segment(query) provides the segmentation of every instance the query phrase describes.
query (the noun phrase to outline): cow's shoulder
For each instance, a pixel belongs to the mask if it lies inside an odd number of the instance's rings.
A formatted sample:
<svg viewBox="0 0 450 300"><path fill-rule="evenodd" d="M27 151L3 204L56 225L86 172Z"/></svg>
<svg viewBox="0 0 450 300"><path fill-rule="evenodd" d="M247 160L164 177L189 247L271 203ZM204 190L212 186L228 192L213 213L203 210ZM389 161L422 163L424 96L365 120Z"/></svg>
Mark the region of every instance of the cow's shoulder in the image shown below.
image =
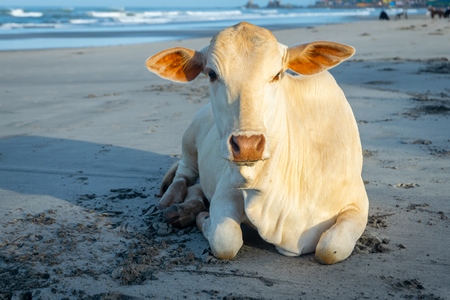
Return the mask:
<svg viewBox="0 0 450 300"><path fill-rule="evenodd" d="M191 123L186 130L183 137L183 147L193 147L200 142L202 138L206 136L213 126L214 124L214 118L210 102L209 102L201 108L195 115Z"/></svg>
<svg viewBox="0 0 450 300"><path fill-rule="evenodd" d="M209 102L203 106L195 115L190 125L191 129L196 131L200 133L202 132L209 131L209 130L214 123L214 118L210 102Z"/></svg>

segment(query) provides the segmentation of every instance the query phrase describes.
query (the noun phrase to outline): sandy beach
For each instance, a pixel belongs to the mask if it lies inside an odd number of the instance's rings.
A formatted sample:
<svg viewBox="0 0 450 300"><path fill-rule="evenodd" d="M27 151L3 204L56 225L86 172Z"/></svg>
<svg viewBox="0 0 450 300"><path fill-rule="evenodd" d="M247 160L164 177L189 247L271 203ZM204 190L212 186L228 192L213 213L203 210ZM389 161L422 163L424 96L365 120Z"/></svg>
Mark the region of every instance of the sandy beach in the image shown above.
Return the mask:
<svg viewBox="0 0 450 300"><path fill-rule="evenodd" d="M207 79L202 77L189 84L170 83L148 72L144 65L145 59L161 50L177 46L200 49L207 45L210 37L148 44L93 48L0 52L0 299L372 299L450 299L450 43L450 23L448 19L433 19L423 16L386 22L374 21L274 31L275 36L283 44L290 45L319 40L330 40L354 46L357 54L331 71L346 94L358 122L364 153L363 176L370 201L369 221L365 232L349 258L335 265L325 266L318 263L313 256L284 257L251 230L245 229L245 245L233 261L220 261L211 256L208 244L196 228L178 230L167 225L156 208L160 181L166 170L180 156L182 134L194 115L208 100Z"/></svg>

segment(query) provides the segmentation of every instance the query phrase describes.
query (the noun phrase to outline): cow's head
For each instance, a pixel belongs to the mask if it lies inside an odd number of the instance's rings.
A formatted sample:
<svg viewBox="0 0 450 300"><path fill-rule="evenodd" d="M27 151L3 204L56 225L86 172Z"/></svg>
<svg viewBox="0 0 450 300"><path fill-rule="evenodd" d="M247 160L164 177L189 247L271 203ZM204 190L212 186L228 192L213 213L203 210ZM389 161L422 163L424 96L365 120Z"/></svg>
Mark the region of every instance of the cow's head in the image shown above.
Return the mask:
<svg viewBox="0 0 450 300"><path fill-rule="evenodd" d="M282 83L288 69L303 75L314 75L335 66L352 55L355 51L352 47L332 42L316 42L290 47L280 44L268 30L243 22L219 32L212 40L210 45L200 51L196 51L180 47L165 50L149 58L146 62L147 69L162 77L173 81L186 82L193 80L202 72L209 77L211 103L217 128L221 136L221 149L223 157L238 164L248 164L270 158L271 149L270 144L274 136L287 133L274 131L281 119L285 105L283 101L285 93L290 92L283 90Z"/></svg>

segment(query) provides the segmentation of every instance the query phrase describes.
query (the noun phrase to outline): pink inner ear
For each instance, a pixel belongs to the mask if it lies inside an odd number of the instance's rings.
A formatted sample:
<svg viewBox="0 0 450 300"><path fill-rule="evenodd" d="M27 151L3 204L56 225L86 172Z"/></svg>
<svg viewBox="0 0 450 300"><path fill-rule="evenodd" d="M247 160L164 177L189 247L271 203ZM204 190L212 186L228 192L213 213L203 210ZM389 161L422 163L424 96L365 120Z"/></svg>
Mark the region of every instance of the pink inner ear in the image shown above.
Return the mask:
<svg viewBox="0 0 450 300"><path fill-rule="evenodd" d="M165 50L151 57L146 61L146 65L149 70L162 77L174 81L184 82L193 81L203 69L203 62L202 55L200 52L180 47Z"/></svg>

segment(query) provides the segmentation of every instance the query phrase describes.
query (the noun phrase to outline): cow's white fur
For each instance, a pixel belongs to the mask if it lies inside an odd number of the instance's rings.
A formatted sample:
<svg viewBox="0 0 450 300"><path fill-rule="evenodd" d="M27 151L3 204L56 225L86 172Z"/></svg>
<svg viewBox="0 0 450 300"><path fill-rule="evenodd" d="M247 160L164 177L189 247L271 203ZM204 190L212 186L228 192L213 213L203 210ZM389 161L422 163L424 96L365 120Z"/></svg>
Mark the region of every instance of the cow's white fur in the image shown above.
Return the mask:
<svg viewBox="0 0 450 300"><path fill-rule="evenodd" d="M315 252L318 259L327 264L338 262L349 256L367 224L368 200L361 176L362 164L362 153L358 130L352 111L342 91L327 70L353 54L351 47L329 42L319 42L289 48L277 42L269 31L246 23L241 23L221 32L200 52L177 47L175 57L181 57L182 73L177 68L180 62L173 59L174 49L168 49L148 59L146 67L162 77L178 81L190 81L202 72L207 74L212 69L219 77L210 84L211 101L198 112L183 137L182 154L174 182L185 181L189 187L199 179L204 194L210 202L210 218L206 219L204 213L198 222L216 258L232 259L243 244L240 224L246 222L255 227L263 239L275 245L282 254L292 256ZM258 162L234 163L229 142L231 135L244 135L263 134L266 140L263 156ZM313 76L292 76L287 69ZM281 77L275 76L281 71Z"/></svg>

